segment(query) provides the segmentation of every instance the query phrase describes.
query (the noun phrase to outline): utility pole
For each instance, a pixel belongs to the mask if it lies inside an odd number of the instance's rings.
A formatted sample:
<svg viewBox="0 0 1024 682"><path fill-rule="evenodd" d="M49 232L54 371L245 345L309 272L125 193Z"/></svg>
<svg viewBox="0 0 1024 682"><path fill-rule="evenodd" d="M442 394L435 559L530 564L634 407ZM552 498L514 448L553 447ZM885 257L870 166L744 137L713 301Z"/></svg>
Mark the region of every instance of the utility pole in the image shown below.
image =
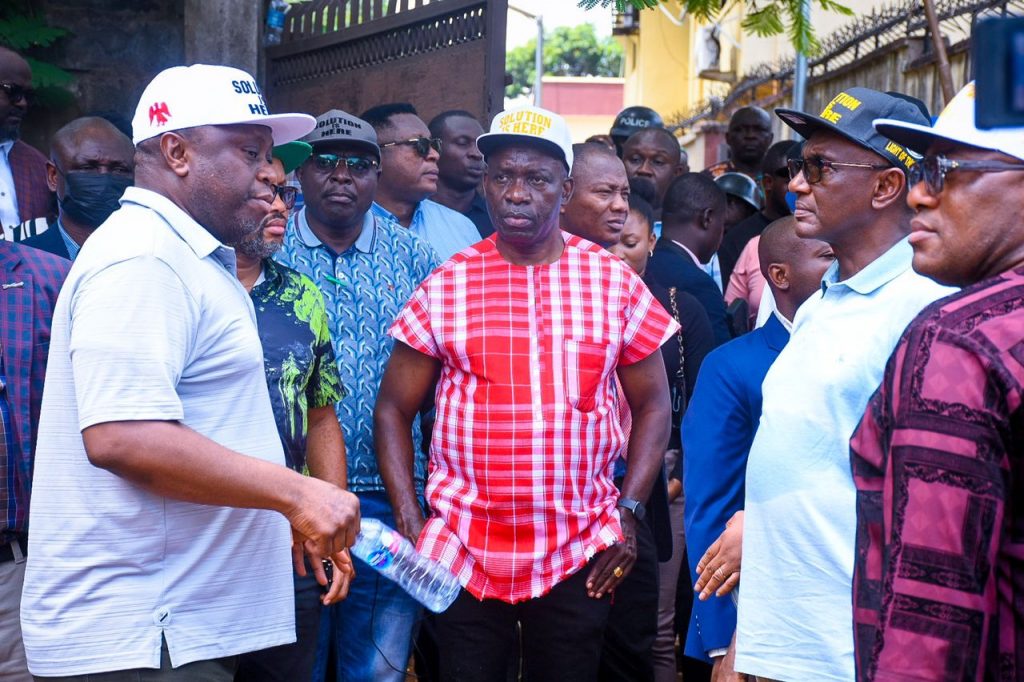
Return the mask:
<svg viewBox="0 0 1024 682"><path fill-rule="evenodd" d="M794 72L793 99L793 109L803 112L805 108L805 102L806 98L808 69L807 56L803 51L797 51ZM801 0L801 12L805 20L809 22L810 14L810 0Z"/></svg>
<svg viewBox="0 0 1024 682"><path fill-rule="evenodd" d="M535 20L537 27L537 34L535 56L535 77L533 91L533 102L534 106L542 106L542 90L544 37L543 16L534 14L526 11L509 3L507 8L524 16L529 19Z"/></svg>
<svg viewBox="0 0 1024 682"><path fill-rule="evenodd" d="M935 9L934 0L923 0L924 7L932 39L937 61L940 82L943 95L944 103L948 103L955 95L947 53L941 34L940 24Z"/></svg>

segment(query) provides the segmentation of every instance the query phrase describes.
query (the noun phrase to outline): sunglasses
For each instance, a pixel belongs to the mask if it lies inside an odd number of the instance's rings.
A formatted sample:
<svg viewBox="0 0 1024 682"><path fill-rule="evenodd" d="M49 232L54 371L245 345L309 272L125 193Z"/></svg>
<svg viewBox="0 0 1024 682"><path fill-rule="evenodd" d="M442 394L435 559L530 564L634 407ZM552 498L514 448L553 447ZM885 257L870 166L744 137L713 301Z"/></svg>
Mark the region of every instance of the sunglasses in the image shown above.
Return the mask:
<svg viewBox="0 0 1024 682"><path fill-rule="evenodd" d="M938 155L926 157L910 168L908 172L908 182L913 186L923 181L931 194L935 196L942 192L944 185L944 180L947 173L954 170L966 170L976 172L993 172L1016 171L1024 170L1024 164L995 161L976 161L948 159L944 156Z"/></svg>
<svg viewBox="0 0 1024 682"><path fill-rule="evenodd" d="M26 104L33 102L35 95L35 90L31 88L27 88L17 84L9 82L0 82L0 90L4 91L11 103L16 103L23 100Z"/></svg>
<svg viewBox="0 0 1024 682"><path fill-rule="evenodd" d="M271 187L274 193L275 198L279 197L285 205L288 210L292 209L295 205L299 189L297 187L286 185L276 185L272 184Z"/></svg>
<svg viewBox="0 0 1024 682"><path fill-rule="evenodd" d="M322 172L332 172L342 164L345 165L352 177L359 178L366 176L370 171L378 167L379 163L376 159L372 159L360 156L342 156L324 153L312 155L311 160L316 170Z"/></svg>
<svg viewBox="0 0 1024 682"><path fill-rule="evenodd" d="M399 145L406 145L413 146L417 154L423 158L427 158L431 148L440 154L442 147L442 142L440 138L434 138L418 137L405 140L391 142L379 145L381 149Z"/></svg>
<svg viewBox="0 0 1024 682"><path fill-rule="evenodd" d="M836 162L827 160L820 157L813 157L809 158L797 158L787 160L787 166L790 179L794 179L802 172L808 184L816 184L821 182L825 169L833 170L844 167L849 168L857 168L879 170L890 168L890 164L869 164Z"/></svg>

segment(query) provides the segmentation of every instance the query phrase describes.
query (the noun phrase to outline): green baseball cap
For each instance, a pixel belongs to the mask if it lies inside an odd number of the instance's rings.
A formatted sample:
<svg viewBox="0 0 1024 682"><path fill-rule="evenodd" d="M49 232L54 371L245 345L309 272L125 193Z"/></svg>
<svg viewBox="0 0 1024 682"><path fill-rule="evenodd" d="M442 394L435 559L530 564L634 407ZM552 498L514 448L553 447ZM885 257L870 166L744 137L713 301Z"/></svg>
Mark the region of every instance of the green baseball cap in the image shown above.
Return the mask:
<svg viewBox="0 0 1024 682"><path fill-rule="evenodd" d="M285 144L273 147L272 152L272 156L282 162L285 174L290 173L303 163L312 153L312 146L306 142L298 141L294 141Z"/></svg>

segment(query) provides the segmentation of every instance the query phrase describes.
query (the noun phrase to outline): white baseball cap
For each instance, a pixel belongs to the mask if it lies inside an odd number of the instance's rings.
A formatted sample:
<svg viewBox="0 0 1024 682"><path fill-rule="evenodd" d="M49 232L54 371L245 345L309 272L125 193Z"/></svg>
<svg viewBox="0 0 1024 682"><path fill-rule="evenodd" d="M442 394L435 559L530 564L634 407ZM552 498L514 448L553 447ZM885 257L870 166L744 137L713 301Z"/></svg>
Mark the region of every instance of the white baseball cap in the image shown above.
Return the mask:
<svg viewBox="0 0 1024 682"><path fill-rule="evenodd" d="M975 85L972 81L966 85L946 106L932 127L888 119L878 119L873 122L877 132L923 155L934 141L945 141L1003 153L1024 161L1024 128L978 129L975 119Z"/></svg>
<svg viewBox="0 0 1024 682"><path fill-rule="evenodd" d="M137 144L166 132L207 125L256 124L271 128L274 145L280 145L301 138L315 128L315 119L307 114L295 113L271 115L254 78L243 70L217 65L196 64L169 68L156 75L143 91L132 122L133 142Z"/></svg>
<svg viewBox="0 0 1024 682"><path fill-rule="evenodd" d="M485 157L500 147L524 140L539 142L550 148L552 152L566 164L567 170L572 168L573 159L572 142L567 123L560 115L545 109L533 106L523 106L501 112L495 116L491 123L490 131L477 138L477 146Z"/></svg>

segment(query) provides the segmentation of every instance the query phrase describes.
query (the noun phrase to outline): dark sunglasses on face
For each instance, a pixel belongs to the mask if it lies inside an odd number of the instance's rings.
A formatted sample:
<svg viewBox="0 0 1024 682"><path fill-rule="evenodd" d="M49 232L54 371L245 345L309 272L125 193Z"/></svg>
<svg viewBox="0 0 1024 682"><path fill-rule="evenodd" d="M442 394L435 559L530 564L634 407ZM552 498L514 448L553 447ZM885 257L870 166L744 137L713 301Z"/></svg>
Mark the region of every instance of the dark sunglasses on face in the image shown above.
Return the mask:
<svg viewBox="0 0 1024 682"><path fill-rule="evenodd" d="M346 166L350 174L354 177L361 177L365 176L379 165L377 160L359 156L342 156L331 154L314 154L311 159L316 170L323 172L332 172L342 164Z"/></svg>
<svg viewBox="0 0 1024 682"><path fill-rule="evenodd" d="M276 185L272 184L271 187L274 193L275 198L279 197L289 210L294 207L298 193L298 188L287 185Z"/></svg>
<svg viewBox="0 0 1024 682"><path fill-rule="evenodd" d="M434 138L419 137L406 140L395 141L389 143L381 144L380 148L385 148L400 145L406 145L413 146L417 154L423 158L427 158L432 148L440 154L442 147L442 142L440 138Z"/></svg>
<svg viewBox="0 0 1024 682"><path fill-rule="evenodd" d="M808 184L816 184L822 181L824 169L833 170L837 168L857 168L879 170L890 168L890 164L871 164L836 162L827 160L820 157L803 158L789 159L787 163L790 179L794 179L802 172Z"/></svg>
<svg viewBox="0 0 1024 682"><path fill-rule="evenodd" d="M776 169L772 174L774 176L781 179L790 180L791 178L790 172L788 166Z"/></svg>
<svg viewBox="0 0 1024 682"><path fill-rule="evenodd" d="M27 88L17 84L8 82L0 82L0 90L4 91L11 102L16 103L23 100L27 104L32 102L35 96L35 91L31 88Z"/></svg>
<svg viewBox="0 0 1024 682"><path fill-rule="evenodd" d="M1024 164L995 161L977 161L949 159L941 155L927 156L910 168L908 172L908 182L912 186L924 181L929 192L934 196L942 192L946 174L954 170L965 170L975 172L993 172L1016 171L1024 170Z"/></svg>

